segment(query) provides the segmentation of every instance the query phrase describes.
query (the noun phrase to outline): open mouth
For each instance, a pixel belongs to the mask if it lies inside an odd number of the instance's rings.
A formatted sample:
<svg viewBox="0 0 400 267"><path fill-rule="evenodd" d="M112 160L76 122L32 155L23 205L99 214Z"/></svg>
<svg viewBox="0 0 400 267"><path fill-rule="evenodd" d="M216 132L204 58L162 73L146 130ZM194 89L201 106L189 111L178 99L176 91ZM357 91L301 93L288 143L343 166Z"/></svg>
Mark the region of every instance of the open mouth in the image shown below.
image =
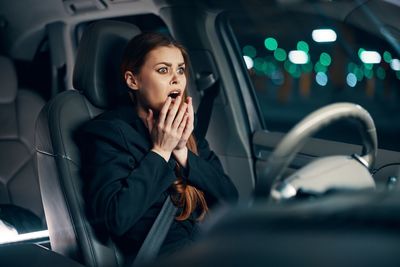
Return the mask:
<svg viewBox="0 0 400 267"><path fill-rule="evenodd" d="M172 99L176 99L180 94L180 92L176 91L172 92L168 95L168 96L172 98Z"/></svg>

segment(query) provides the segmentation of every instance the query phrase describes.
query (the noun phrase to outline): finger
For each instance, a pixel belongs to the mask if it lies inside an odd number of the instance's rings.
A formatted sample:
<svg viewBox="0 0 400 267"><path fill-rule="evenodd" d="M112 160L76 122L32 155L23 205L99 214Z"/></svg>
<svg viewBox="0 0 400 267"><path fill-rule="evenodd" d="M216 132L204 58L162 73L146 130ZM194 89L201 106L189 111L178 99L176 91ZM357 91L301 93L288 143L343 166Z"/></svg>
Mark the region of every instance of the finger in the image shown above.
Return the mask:
<svg viewBox="0 0 400 267"><path fill-rule="evenodd" d="M184 116L187 112L188 103L183 103L179 110L178 114L177 114L173 123L172 128L176 129L177 128L178 128L181 123L182 120Z"/></svg>
<svg viewBox="0 0 400 267"><path fill-rule="evenodd" d="M192 98L190 97L187 98L188 108L188 121L185 130L183 134L184 135L188 137L189 137L193 130L194 126L194 111L193 109Z"/></svg>
<svg viewBox="0 0 400 267"><path fill-rule="evenodd" d="M188 117L188 113L185 113L183 118L179 126L177 131L180 136L181 134L181 139L184 137L183 134L184 131L187 126ZM187 138L183 138L185 139L187 139Z"/></svg>
<svg viewBox="0 0 400 267"><path fill-rule="evenodd" d="M150 108L149 110L146 118L147 125L146 125L150 133L151 133L152 130L154 126L154 117L153 112Z"/></svg>
<svg viewBox="0 0 400 267"><path fill-rule="evenodd" d="M190 136L193 130L193 128L190 124L190 116L187 112L186 117L186 122L185 127L183 131L181 139L185 139L187 140Z"/></svg>
<svg viewBox="0 0 400 267"><path fill-rule="evenodd" d="M175 100L172 107L168 112L167 117L166 115L165 126L167 127L171 127L176 115L178 110L181 103L181 96L178 96Z"/></svg>
<svg viewBox="0 0 400 267"><path fill-rule="evenodd" d="M193 126L194 122L194 111L192 102L192 98L190 97L188 97L188 108L189 120L188 124L189 124Z"/></svg>
<svg viewBox="0 0 400 267"><path fill-rule="evenodd" d="M168 97L161 110L159 115L158 122L162 125L164 125L166 117L167 114L171 103L172 99L171 97Z"/></svg>

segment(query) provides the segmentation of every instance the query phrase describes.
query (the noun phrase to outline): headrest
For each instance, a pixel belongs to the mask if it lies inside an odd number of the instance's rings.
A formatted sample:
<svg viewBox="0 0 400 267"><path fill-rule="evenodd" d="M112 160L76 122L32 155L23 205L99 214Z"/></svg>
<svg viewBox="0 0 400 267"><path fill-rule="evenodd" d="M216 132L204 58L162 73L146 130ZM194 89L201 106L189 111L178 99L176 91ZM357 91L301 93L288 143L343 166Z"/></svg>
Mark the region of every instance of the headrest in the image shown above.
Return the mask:
<svg viewBox="0 0 400 267"><path fill-rule="evenodd" d="M0 82L1 86L0 93L0 103L10 103L14 101L16 97L17 93L17 77L15 67L13 63L9 58L2 56L0 56Z"/></svg>
<svg viewBox="0 0 400 267"><path fill-rule="evenodd" d="M140 29L134 25L122 22L114 21L102 21L91 24L85 31L79 44L73 76L73 85L75 89L82 91L92 104L100 108L106 109L114 105L121 95L126 95L127 88L123 81L120 71L120 66L124 49L128 41L134 36L140 33Z"/></svg>

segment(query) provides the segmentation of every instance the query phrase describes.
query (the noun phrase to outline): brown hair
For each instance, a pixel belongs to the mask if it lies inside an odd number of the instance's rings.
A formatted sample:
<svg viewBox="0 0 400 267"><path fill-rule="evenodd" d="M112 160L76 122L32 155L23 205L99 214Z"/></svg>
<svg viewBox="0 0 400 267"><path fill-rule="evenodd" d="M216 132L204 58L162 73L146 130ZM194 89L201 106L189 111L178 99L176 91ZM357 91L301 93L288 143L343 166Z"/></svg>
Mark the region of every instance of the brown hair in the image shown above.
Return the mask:
<svg viewBox="0 0 400 267"><path fill-rule="evenodd" d="M156 48L164 46L172 46L178 48L181 52L186 66L185 71L186 78L188 75L188 70L189 58L185 48L169 36L154 32L148 32L137 35L129 41L125 49L121 66L122 75L124 75L126 71L130 71L134 74L138 74L146 59L147 54ZM187 180L183 179L180 166L177 164L175 168L175 174L177 179L172 186L175 192L172 198L175 205L183 208L182 213L175 218L178 220L186 220L199 206L201 213L197 219L202 220L207 212L208 208L203 192L195 187L187 184ZM198 154L196 142L193 133L189 138L187 144L187 148L196 155ZM133 101L135 102L135 93L131 90L128 91Z"/></svg>

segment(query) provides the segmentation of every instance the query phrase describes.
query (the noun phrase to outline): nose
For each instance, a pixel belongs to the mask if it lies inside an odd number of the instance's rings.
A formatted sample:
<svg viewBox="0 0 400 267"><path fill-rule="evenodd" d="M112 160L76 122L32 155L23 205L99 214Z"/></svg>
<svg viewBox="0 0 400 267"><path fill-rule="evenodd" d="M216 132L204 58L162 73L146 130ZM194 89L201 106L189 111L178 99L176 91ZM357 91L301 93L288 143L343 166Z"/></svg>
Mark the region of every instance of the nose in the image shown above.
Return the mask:
<svg viewBox="0 0 400 267"><path fill-rule="evenodd" d="M179 83L179 78L177 74L173 74L171 78L170 83L171 85L175 85Z"/></svg>

